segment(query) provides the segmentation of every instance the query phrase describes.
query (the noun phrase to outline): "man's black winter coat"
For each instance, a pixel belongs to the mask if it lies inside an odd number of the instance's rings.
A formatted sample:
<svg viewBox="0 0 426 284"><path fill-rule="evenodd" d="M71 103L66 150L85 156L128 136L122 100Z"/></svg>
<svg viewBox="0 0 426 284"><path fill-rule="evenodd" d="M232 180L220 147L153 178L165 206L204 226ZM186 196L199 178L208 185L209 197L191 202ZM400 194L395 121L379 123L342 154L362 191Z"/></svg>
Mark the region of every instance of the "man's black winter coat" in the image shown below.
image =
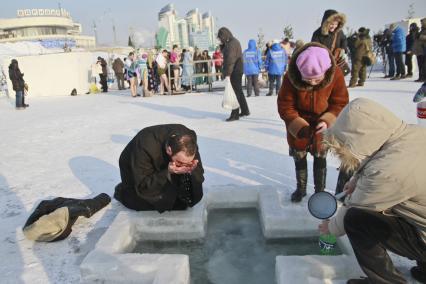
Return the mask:
<svg viewBox="0 0 426 284"><path fill-rule="evenodd" d="M203 195L202 186L204 179L204 172L198 150L195 156L199 161L197 168L190 174L191 188L191 201L189 205L178 198L178 191L182 190L183 182L183 175L171 174L169 181L168 176L168 165L171 160L166 151L166 143L170 136L174 134L190 134L196 136L195 132L180 124L168 124L148 127L141 130L129 143L122 152L119 161L122 183L117 186L116 191L116 198L124 204L128 208L140 211L147 210L156 210L162 212L169 210L180 210L193 206L200 201Z"/></svg>

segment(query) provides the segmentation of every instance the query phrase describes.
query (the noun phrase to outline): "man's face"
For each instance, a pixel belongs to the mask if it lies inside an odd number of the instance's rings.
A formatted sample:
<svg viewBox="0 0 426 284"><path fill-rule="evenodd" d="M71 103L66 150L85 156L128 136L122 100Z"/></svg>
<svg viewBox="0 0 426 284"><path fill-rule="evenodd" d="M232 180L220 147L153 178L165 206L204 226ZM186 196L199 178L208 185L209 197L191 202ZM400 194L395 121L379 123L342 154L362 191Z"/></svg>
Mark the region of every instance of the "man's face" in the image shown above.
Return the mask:
<svg viewBox="0 0 426 284"><path fill-rule="evenodd" d="M181 151L177 153L172 156L169 153L171 153L171 151L168 151L168 153L171 158L172 162L174 162L177 167L191 167L193 164L193 160L194 162L195 155L189 156L183 151Z"/></svg>

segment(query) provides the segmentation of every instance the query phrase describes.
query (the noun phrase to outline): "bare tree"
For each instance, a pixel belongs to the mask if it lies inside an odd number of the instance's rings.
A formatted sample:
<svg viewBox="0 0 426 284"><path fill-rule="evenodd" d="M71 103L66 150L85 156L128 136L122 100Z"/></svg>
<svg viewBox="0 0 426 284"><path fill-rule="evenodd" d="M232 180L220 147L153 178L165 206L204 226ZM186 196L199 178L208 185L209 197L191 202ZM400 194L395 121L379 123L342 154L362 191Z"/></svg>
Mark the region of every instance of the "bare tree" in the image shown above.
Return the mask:
<svg viewBox="0 0 426 284"><path fill-rule="evenodd" d="M294 38L293 29L291 25L286 25L284 28L283 32L284 34L284 38L294 39L292 38Z"/></svg>
<svg viewBox="0 0 426 284"><path fill-rule="evenodd" d="M412 19L414 17L415 11L414 7L414 3L412 3L409 5L408 14L408 19Z"/></svg>
<svg viewBox="0 0 426 284"><path fill-rule="evenodd" d="M351 27L347 26L346 25L345 31L346 29L346 36L349 37L356 33L356 30Z"/></svg>
<svg viewBox="0 0 426 284"><path fill-rule="evenodd" d="M129 36L128 39L128 46L134 48L135 47L132 41L131 36Z"/></svg>
<svg viewBox="0 0 426 284"><path fill-rule="evenodd" d="M257 36L258 37L257 41L257 45L260 50L264 50L263 49L265 45L264 34L262 28L260 28Z"/></svg>

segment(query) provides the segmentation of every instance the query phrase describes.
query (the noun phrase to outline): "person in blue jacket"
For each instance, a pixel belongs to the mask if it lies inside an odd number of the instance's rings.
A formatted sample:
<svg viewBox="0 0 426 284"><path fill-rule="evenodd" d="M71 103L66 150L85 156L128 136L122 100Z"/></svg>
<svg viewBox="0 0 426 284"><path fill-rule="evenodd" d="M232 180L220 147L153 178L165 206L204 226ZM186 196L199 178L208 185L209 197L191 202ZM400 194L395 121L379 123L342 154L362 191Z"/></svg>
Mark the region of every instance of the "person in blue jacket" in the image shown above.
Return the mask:
<svg viewBox="0 0 426 284"><path fill-rule="evenodd" d="M392 24L390 25L390 29L392 32L392 47L394 55L396 66L396 75L390 80L396 80L403 79L406 77L405 66L403 59L403 55L406 51L406 35L403 29L396 24Z"/></svg>
<svg viewBox="0 0 426 284"><path fill-rule="evenodd" d="M251 39L248 43L248 48L243 52L244 73L247 79L247 97L250 97L252 93L252 88L254 88L255 96L259 96L259 92L258 77L262 67L262 58L261 51L257 48L255 39Z"/></svg>
<svg viewBox="0 0 426 284"><path fill-rule="evenodd" d="M274 85L275 83L275 90L276 90L275 94L277 95L280 89L281 85L281 79L283 75L286 68L287 62L287 55L284 49L283 49L278 41L274 41L272 45L270 50L268 51L267 56L265 62L265 67L268 72L269 82L269 92L266 96L271 96L273 93Z"/></svg>

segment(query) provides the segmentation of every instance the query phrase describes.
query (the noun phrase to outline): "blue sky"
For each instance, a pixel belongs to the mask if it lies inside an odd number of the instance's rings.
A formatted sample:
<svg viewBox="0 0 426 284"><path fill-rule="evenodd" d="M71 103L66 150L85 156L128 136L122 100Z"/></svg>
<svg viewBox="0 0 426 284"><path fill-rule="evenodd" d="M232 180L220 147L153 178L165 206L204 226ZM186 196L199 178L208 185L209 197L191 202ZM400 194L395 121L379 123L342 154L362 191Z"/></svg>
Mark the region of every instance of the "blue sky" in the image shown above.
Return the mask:
<svg viewBox="0 0 426 284"><path fill-rule="evenodd" d="M209 1L197 0L183 0L167 1L161 0L139 1L123 0L119 1L105 0L37 0L17 0L15 1L4 1L1 6L0 18L6 18L15 17L17 9L34 8L57 8L59 3L64 8L70 12L74 20L81 23L85 34L93 35L93 22L96 21L98 28L98 36L100 44L113 42L112 24L113 20L116 26L119 43L126 44L128 35L131 28L145 35L153 34L157 28L157 19L159 10L168 3L174 3L179 15L184 16L191 8L199 8L201 12L210 11L218 20L218 26L227 26L242 43L244 47L248 39L257 37L258 32L261 27L267 40L282 37L283 26L291 24L295 33L295 38L309 41L313 31L319 26L324 10L331 8L346 13L348 20L347 26L356 29L363 25L374 31L381 29L383 25L407 17L409 4L414 3L415 17L426 17L426 0L320 0L300 0L288 1L282 0L242 1L220 0Z"/></svg>

